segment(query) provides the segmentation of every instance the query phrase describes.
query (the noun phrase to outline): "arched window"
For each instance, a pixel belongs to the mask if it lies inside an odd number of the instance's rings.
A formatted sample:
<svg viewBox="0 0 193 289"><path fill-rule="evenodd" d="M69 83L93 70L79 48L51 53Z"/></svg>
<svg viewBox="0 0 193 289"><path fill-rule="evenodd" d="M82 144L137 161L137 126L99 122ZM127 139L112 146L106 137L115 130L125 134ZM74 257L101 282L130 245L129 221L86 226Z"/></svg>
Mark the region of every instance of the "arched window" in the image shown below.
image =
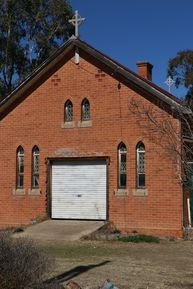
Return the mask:
<svg viewBox="0 0 193 289"><path fill-rule="evenodd" d="M136 149L137 155L137 186L138 188L145 187L145 147L143 143L141 142L140 141L137 145Z"/></svg>
<svg viewBox="0 0 193 289"><path fill-rule="evenodd" d="M125 144L121 142L118 147L118 159L119 163L118 168L118 182L119 188L125 188L126 186L127 177L126 170L126 158L127 150Z"/></svg>
<svg viewBox="0 0 193 289"><path fill-rule="evenodd" d="M73 120L73 105L71 101L69 100L67 100L65 104L65 122L69 122Z"/></svg>
<svg viewBox="0 0 193 289"><path fill-rule="evenodd" d="M32 188L39 188L39 157L40 153L39 152L39 148L36 146L35 145L32 151Z"/></svg>
<svg viewBox="0 0 193 289"><path fill-rule="evenodd" d="M16 181L16 187L19 188L23 188L24 186L24 150L22 146L19 146L17 150L17 164Z"/></svg>
<svg viewBox="0 0 193 289"><path fill-rule="evenodd" d="M88 100L86 99L85 98L82 102L82 118L83 122L85 120L89 120L90 118L90 104Z"/></svg>

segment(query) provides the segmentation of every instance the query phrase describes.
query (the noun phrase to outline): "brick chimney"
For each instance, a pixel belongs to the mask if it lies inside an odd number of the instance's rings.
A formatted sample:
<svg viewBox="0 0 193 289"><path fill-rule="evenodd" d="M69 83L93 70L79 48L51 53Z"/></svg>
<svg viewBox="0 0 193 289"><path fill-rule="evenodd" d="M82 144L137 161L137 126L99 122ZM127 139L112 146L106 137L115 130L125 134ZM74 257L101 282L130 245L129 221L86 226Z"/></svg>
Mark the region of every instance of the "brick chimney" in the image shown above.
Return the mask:
<svg viewBox="0 0 193 289"><path fill-rule="evenodd" d="M147 61L139 61L138 63L137 61L138 71L138 75L151 81L152 81L152 71L153 65Z"/></svg>

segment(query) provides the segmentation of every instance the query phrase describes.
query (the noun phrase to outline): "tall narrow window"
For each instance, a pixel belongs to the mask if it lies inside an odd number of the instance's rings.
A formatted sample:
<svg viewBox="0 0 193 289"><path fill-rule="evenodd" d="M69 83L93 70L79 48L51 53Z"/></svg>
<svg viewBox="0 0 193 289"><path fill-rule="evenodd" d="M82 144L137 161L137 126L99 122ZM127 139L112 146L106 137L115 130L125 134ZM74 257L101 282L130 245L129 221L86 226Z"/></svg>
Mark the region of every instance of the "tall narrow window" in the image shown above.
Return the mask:
<svg viewBox="0 0 193 289"><path fill-rule="evenodd" d="M40 156L39 152L39 148L36 146L35 146L32 151L32 188L39 188L39 154Z"/></svg>
<svg viewBox="0 0 193 289"><path fill-rule="evenodd" d="M85 98L82 102L82 118L83 122L85 120L89 120L90 118L90 104L88 100L86 99Z"/></svg>
<svg viewBox="0 0 193 289"><path fill-rule="evenodd" d="M69 122L73 120L73 105L71 101L69 100L67 100L65 104L65 122Z"/></svg>
<svg viewBox="0 0 193 289"><path fill-rule="evenodd" d="M143 143L141 142L139 142L137 146L137 186L138 188L142 188L145 187L145 147Z"/></svg>
<svg viewBox="0 0 193 289"><path fill-rule="evenodd" d="M23 188L24 186L24 151L23 147L19 146L21 147L18 147L17 152L17 174L16 179L17 177L16 183L16 187L19 188Z"/></svg>
<svg viewBox="0 0 193 289"><path fill-rule="evenodd" d="M119 164L118 173L119 187L121 188L125 188L126 186L126 181L127 177L126 172L126 157L127 151L126 147L124 143L120 143L118 147L118 158Z"/></svg>

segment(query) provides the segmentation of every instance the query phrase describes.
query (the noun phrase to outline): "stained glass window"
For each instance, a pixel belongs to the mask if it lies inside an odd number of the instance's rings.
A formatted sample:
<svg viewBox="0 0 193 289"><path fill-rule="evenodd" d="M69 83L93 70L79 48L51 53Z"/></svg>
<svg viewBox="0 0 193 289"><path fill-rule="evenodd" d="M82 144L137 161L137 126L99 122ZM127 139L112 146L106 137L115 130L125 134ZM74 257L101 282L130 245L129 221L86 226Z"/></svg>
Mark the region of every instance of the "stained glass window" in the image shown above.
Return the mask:
<svg viewBox="0 0 193 289"><path fill-rule="evenodd" d="M119 185L120 189L122 187L126 187L126 178L127 180L126 175L127 177L126 170L126 155L127 151L126 147L124 143L120 143L119 147L118 148L118 152L119 166L118 173Z"/></svg>
<svg viewBox="0 0 193 289"><path fill-rule="evenodd" d="M39 154L40 156L39 152L39 148L36 146L35 146L32 151L32 188L39 188Z"/></svg>
<svg viewBox="0 0 193 289"><path fill-rule="evenodd" d="M20 146L17 150L17 185L16 183L17 188L23 188L24 184L24 151L23 147Z"/></svg>
<svg viewBox="0 0 193 289"><path fill-rule="evenodd" d="M90 118L90 104L88 100L86 99L84 99L82 103L82 120L89 120Z"/></svg>
<svg viewBox="0 0 193 289"><path fill-rule="evenodd" d="M145 147L143 143L141 141L139 144L138 142L137 149L137 187L145 187Z"/></svg>
<svg viewBox="0 0 193 289"><path fill-rule="evenodd" d="M65 121L68 122L72 121L73 119L73 105L71 101L69 99L65 104Z"/></svg>

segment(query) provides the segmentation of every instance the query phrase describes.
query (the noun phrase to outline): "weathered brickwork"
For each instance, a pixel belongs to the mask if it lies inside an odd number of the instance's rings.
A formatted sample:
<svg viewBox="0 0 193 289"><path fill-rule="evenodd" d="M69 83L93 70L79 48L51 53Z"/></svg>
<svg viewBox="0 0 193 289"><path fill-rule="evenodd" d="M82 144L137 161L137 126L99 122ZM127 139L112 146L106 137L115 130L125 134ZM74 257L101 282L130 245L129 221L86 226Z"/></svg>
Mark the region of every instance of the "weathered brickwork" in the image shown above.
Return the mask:
<svg viewBox="0 0 193 289"><path fill-rule="evenodd" d="M135 92L132 87L128 87L92 63L81 55L80 64L76 65L72 58L55 71L41 83L21 102L0 121L0 149L1 153L0 192L0 226L27 224L36 219L49 216L47 210L50 191L47 170L47 159L52 158L109 156L108 175L108 219L114 223L117 228L125 232L134 232L167 236L181 236L183 220L182 214L183 208L182 188L178 176L181 170L180 166L166 148L167 144L167 138L162 138L161 144L157 144L152 138L151 131L148 131L148 123L138 114L134 114L131 110L130 105L133 100L142 102L145 108L154 106L156 115L160 120L168 116L164 109L157 107L151 100L144 97L142 92ZM147 195L136 195L136 146L139 141L143 141L146 151L146 183ZM117 189L117 149L120 142L124 142L127 148L127 195L114 194ZM28 194L31 187L31 153L34 145L38 145L40 152L40 184L41 194ZM25 150L25 162L24 183L25 195L14 194L16 183L16 150L21 145ZM85 127L80 125L81 117L81 102L85 97L89 100L91 108L91 125ZM68 98L72 101L74 113L73 125L69 127L64 127L64 104ZM178 120L170 117L175 128L179 129Z"/></svg>

